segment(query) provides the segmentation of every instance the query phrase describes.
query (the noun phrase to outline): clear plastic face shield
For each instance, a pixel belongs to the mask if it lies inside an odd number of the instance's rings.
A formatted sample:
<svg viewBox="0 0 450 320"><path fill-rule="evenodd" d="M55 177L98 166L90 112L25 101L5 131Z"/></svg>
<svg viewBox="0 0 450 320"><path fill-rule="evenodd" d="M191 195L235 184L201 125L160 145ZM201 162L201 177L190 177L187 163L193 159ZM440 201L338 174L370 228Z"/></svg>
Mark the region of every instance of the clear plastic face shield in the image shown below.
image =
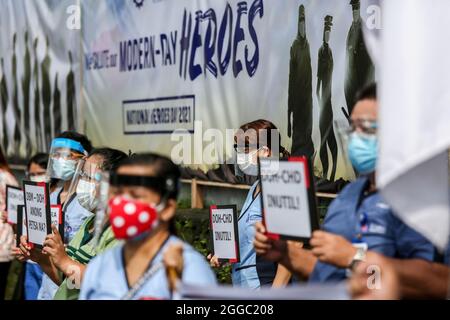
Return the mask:
<svg viewBox="0 0 450 320"><path fill-rule="evenodd" d="M78 162L87 156L87 153L79 142L70 139L62 138L57 138L52 141L47 169L46 177L47 183L52 179L57 179L63 181L70 181L73 177L77 168Z"/></svg>
<svg viewBox="0 0 450 320"><path fill-rule="evenodd" d="M98 201L97 203L94 224L94 232L93 243L94 247L97 247L102 233L105 228L107 222L109 218L108 213L108 203L110 196L110 183L109 185L110 176L108 172L101 172L98 176L100 179L97 185L96 189L96 193Z"/></svg>
<svg viewBox="0 0 450 320"><path fill-rule="evenodd" d="M101 167L101 163L95 162L95 157L88 158L79 160L69 188L69 197L74 194L76 194L76 199L83 208L94 213L97 208L100 201L101 194L100 192L100 183L101 185L103 171Z"/></svg>
<svg viewBox="0 0 450 320"><path fill-rule="evenodd" d="M106 218L106 211L109 195L109 173L103 171L100 164L94 161L95 157L79 160L77 166L76 170L72 178L68 193L68 198L77 197L72 200L77 201L83 208L95 214L94 225L94 234L93 241L94 247L97 247L102 231L105 225Z"/></svg>
<svg viewBox="0 0 450 320"><path fill-rule="evenodd" d="M377 121L369 119L358 119L356 120L351 120L350 123L346 120L338 121L334 122L336 130L338 134L338 144L344 155L344 165L345 171L350 173L353 172L353 178L360 174L367 174L374 170L374 161L376 160L377 152L376 146L377 142Z"/></svg>

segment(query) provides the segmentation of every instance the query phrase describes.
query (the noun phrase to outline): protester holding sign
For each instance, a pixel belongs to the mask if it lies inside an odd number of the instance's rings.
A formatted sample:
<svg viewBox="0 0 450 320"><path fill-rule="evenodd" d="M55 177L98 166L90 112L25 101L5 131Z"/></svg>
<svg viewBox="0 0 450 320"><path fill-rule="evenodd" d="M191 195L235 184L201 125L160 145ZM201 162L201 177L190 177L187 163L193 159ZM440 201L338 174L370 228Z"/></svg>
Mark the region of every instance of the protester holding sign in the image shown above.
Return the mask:
<svg viewBox="0 0 450 320"><path fill-rule="evenodd" d="M396 217L377 191L375 180L375 168L377 156L377 138L376 134L378 106L376 95L376 86L372 85L361 92L351 116L351 127L348 138L347 150L351 163L360 175L358 179L346 186L329 207L323 226L323 231L315 231L311 240L312 250L303 249L301 245L290 242L276 241L270 240L265 234L265 229L261 224L257 225L257 231L254 243L257 253L273 261L278 261L294 272L303 277L309 278L310 282L340 281L346 279L349 272L358 262L364 259L367 250L371 250L381 253L386 256L404 259L419 259L432 261L434 257L434 248L425 238L407 226Z"/></svg>
<svg viewBox="0 0 450 320"><path fill-rule="evenodd" d="M165 273L165 267L162 261L164 252L171 244L182 243L184 267L181 278L183 282L201 285L216 285L216 277L202 256L190 246L174 236L173 221L176 209L176 201L179 190L180 170L171 160L165 157L153 154L137 154L122 162L118 168L111 176L110 182L109 218L115 238L124 240L124 243L105 252L93 259L88 265L83 278L80 295L80 299L149 299L153 298L170 299L171 293Z"/></svg>
<svg viewBox="0 0 450 320"><path fill-rule="evenodd" d="M290 279L290 275L285 268L274 263L257 256L253 246L254 230L254 224L262 220L262 214L260 194L260 185L258 180L251 187L238 218L238 226L240 253L240 262L233 265L232 274L232 279L233 285L254 289L258 289L262 286L272 285L275 286L285 285ZM284 156L288 155L287 151L281 146L281 137L278 130L274 124L266 120L258 120L242 125L235 135L235 149L237 153L237 171L250 176L258 176L258 158L276 157L279 156L278 151ZM217 267L220 265L216 256L208 256L212 266Z"/></svg>
<svg viewBox="0 0 450 320"><path fill-rule="evenodd" d="M48 154L44 153L38 153L33 156L30 159L27 165L26 175L26 179L35 182L45 182L46 180L46 175L49 156Z"/></svg>
<svg viewBox="0 0 450 320"><path fill-rule="evenodd" d="M78 204L75 200L76 194L69 194L69 189L79 161L83 159L88 155L92 148L91 141L84 135L74 132L67 131L62 133L56 138L52 142L47 173L47 180L56 179L60 181L59 185L51 195L51 205L58 204L63 206L65 226L64 227L66 242L70 241L78 230L83 222L91 213Z"/></svg>
<svg viewBox="0 0 450 320"><path fill-rule="evenodd" d="M0 299L3 299L9 269L12 258L11 254L11 250L14 243L14 235L12 227L7 222L7 215L5 211L6 189L6 185L17 186L18 184L12 173L0 148L0 211L1 215L0 220L0 287Z"/></svg>
<svg viewBox="0 0 450 320"><path fill-rule="evenodd" d="M44 252L49 255L50 259L57 270L61 272L63 276L60 280L60 285L53 299L64 300L74 300L78 299L80 285L87 263L98 254L114 246L118 243L115 238L108 220L104 221L100 226L98 243L94 237L96 217L97 216L93 215L86 219L66 249L58 231L56 229L53 234L47 236L45 243ZM120 162L127 158L126 154L118 150L106 148L94 149L87 158L77 184L77 199L84 208L96 214L97 207L102 200L101 195L102 188L101 184L108 182L102 180L105 172L109 172L116 169Z"/></svg>
<svg viewBox="0 0 450 320"><path fill-rule="evenodd" d="M91 142L86 136L75 132L67 131L62 133L56 138L52 142L46 176L46 182L57 183L50 195L50 205L61 205L63 209L64 223L65 243L71 240L82 224L85 219L92 214L92 213L80 206L77 201L73 201L77 194L69 194L70 186L79 161L86 157L92 148ZM44 275L38 297L39 300L43 299L48 300L53 298L54 294L58 287L48 276ZM26 256L35 255L26 248L26 241L21 249Z"/></svg>
<svg viewBox="0 0 450 320"><path fill-rule="evenodd" d="M53 233L48 235L44 242L43 255L38 253L33 253L37 257L37 261L43 268L48 276L46 280L50 285L45 287L52 296L57 296L54 298L75 299L78 297L80 279L84 273L85 266L96 253L112 246L115 244L114 238L110 228L106 225L102 231L99 244L95 246L92 242L94 230L95 214L87 218L66 249L59 231L54 225L53 228ZM70 186L77 190L77 201L86 209L94 213L100 197L99 189L102 173L116 167L126 156L123 152L106 148L101 149L94 149L83 163L83 168L76 171L77 178L73 180L76 182L76 186ZM74 280L78 285L71 286L66 277L73 277L80 277ZM65 276L61 279L61 273ZM50 284L50 280L55 283Z"/></svg>
<svg viewBox="0 0 450 320"><path fill-rule="evenodd" d="M237 215L237 209L235 205L221 206L214 205L210 207L210 232L214 255L218 260L232 263L236 263L240 261Z"/></svg>
<svg viewBox="0 0 450 320"><path fill-rule="evenodd" d="M25 300L36 300L42 281L43 272L40 266L36 263L31 260L27 260L25 267L24 292L24 296ZM29 161L27 166L26 177L29 180L35 182L42 182L46 181L46 172L48 161L48 154L42 153L38 153L32 157Z"/></svg>

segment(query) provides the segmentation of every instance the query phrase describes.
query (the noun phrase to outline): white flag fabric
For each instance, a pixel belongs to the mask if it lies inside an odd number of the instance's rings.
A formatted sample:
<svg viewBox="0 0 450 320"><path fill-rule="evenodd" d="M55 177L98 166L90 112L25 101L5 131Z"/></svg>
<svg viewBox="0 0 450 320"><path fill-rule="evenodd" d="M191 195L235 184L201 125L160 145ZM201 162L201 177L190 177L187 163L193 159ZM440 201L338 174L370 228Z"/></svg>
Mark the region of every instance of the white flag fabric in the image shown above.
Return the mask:
<svg viewBox="0 0 450 320"><path fill-rule="evenodd" d="M177 299L192 300L347 300L352 299L348 290L348 285L345 281L339 283L300 285L295 285L284 288L274 288L266 287L256 290L228 285L220 286L220 288L215 287L210 287L181 283L175 295Z"/></svg>
<svg viewBox="0 0 450 320"><path fill-rule="evenodd" d="M448 39L450 24L448 17L450 10L450 0L410 0L408 1L384 1L382 9L383 17L380 94L381 98L380 123L380 155L377 172L377 182L384 197L403 221L426 237L442 250L446 248L448 242L450 225L449 198L448 151L450 144L450 43Z"/></svg>

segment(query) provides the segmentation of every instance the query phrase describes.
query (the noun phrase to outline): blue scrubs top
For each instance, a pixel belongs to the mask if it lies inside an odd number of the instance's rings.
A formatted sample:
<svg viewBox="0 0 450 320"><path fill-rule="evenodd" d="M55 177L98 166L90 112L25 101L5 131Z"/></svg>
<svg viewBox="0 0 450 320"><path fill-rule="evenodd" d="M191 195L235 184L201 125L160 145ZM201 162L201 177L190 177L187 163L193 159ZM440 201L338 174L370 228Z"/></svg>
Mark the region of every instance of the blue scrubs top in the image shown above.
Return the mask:
<svg viewBox="0 0 450 320"><path fill-rule="evenodd" d="M124 244L122 243L94 258L88 265L83 278L79 300L116 300L120 299L127 294L130 288L127 279L123 257L123 252ZM211 269L205 258L190 246L174 236L170 236L156 255L151 264L153 266L156 264L161 263L165 249L172 243L177 243L182 242L184 248L183 252L184 266L182 277L183 283L204 286L216 286L217 283L215 274ZM170 299L171 297L164 266L155 272L143 285L137 292L133 299L137 300L142 299Z"/></svg>
<svg viewBox="0 0 450 320"><path fill-rule="evenodd" d="M69 243L72 239L83 223L87 217L91 216L93 213L87 210L80 205L75 195L66 201L70 201L69 202L66 208L64 216L64 242ZM42 279L42 281L37 298L39 300L52 300L59 286L56 284L44 273ZM50 194L50 205L61 204L60 197L61 191L62 193L62 188L58 188Z"/></svg>
<svg viewBox="0 0 450 320"><path fill-rule="evenodd" d="M248 194L239 216L238 221L239 244L240 254L240 263L233 264L232 271L232 281L233 285L252 289L258 289L262 286L271 285L276 274L277 265L272 262L266 261L256 255L253 245L255 230L254 224L259 221L262 221L262 214L260 193L253 199L254 191L260 181L256 181L252 186Z"/></svg>
<svg viewBox="0 0 450 320"><path fill-rule="evenodd" d="M410 228L394 215L390 207L384 202L379 193L364 195L369 185L369 178L361 177L345 187L339 195L331 204L323 225L325 231L340 235L354 243L366 243L369 250L377 252L389 257L408 259L416 258L433 261L434 257L434 250L433 245L417 232ZM346 278L346 270L318 261L309 279L310 282L340 281Z"/></svg>

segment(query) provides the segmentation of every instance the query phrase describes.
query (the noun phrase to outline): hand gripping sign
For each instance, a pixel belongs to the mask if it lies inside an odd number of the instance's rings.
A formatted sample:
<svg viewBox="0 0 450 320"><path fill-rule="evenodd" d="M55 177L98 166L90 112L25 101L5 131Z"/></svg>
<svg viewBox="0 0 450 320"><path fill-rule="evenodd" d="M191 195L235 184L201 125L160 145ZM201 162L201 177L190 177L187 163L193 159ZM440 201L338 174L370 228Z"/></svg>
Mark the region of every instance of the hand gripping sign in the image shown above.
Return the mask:
<svg viewBox="0 0 450 320"><path fill-rule="evenodd" d="M16 242L16 243L17 248L20 244L20 237L23 235L27 236L27 223L25 211L25 205L18 205L17 208L17 223Z"/></svg>
<svg viewBox="0 0 450 320"><path fill-rule="evenodd" d="M238 228L237 215L237 210L235 205L217 206L214 205L210 207L211 242L213 245L213 255L217 256L221 262L225 262L236 263L240 261Z"/></svg>
<svg viewBox="0 0 450 320"><path fill-rule="evenodd" d="M310 164L306 157L290 157L287 162L276 159L263 158L259 159L260 165L261 197L263 212L263 222L266 228L268 236L274 239L281 238L299 240L307 243L311 237L313 231L319 228L318 216L316 209L316 201L314 189L313 177Z"/></svg>

